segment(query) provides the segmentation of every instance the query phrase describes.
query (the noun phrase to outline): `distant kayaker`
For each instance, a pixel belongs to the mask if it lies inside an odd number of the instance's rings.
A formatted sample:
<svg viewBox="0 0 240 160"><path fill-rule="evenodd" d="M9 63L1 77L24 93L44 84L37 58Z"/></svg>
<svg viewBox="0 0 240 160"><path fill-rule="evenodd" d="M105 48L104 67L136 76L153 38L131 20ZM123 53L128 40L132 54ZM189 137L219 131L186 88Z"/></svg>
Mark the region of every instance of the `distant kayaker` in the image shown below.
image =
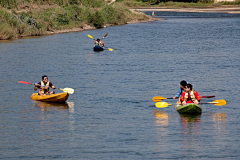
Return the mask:
<svg viewBox="0 0 240 160"><path fill-rule="evenodd" d="M54 94L55 92L53 91L49 92L49 87L53 88L51 89L55 89L55 88L52 83L48 81L48 79L47 75L43 75L42 78L42 79L39 83L35 83L35 87L34 89L35 91L39 89L39 95L45 95Z"/></svg>
<svg viewBox="0 0 240 160"><path fill-rule="evenodd" d="M196 91L192 90L192 86L191 84L187 84L185 88L183 93L181 95L180 100L182 103L182 105L187 105L185 104L190 103L199 104L200 100L201 100L199 95Z"/></svg>
<svg viewBox="0 0 240 160"><path fill-rule="evenodd" d="M98 39L96 40L95 40L94 44L97 45L102 46L100 47L104 47L104 42L102 40Z"/></svg>
<svg viewBox="0 0 240 160"><path fill-rule="evenodd" d="M187 85L187 82L184 80L183 79L180 83L180 87L177 93L173 98L173 99L180 98L181 95L184 90L186 85Z"/></svg>

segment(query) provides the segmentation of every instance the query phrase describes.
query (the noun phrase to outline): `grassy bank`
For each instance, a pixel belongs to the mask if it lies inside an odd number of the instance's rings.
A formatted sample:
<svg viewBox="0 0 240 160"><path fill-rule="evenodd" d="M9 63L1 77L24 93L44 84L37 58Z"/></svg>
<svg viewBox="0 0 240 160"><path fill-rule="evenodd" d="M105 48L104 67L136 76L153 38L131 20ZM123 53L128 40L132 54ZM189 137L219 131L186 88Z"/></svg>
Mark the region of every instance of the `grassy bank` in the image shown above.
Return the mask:
<svg viewBox="0 0 240 160"><path fill-rule="evenodd" d="M0 40L12 39L21 37L32 36L38 36L52 33L56 33L73 29L83 29L100 28L106 25L116 25L125 24L131 21L142 21L150 19L145 14L132 12L126 8L157 7L175 8L184 7L186 8L191 7L214 7L226 5L240 5L240 0L233 2L224 2L216 4L209 0L202 0L197 3L191 3L173 2L169 1L165 3L159 3L154 5L138 0L118 0L115 2L110 4L110 0L107 1L103 0L0 0Z"/></svg>
<svg viewBox="0 0 240 160"><path fill-rule="evenodd" d="M84 28L84 26L89 26L98 28L102 27L107 24L114 25L125 24L132 20L145 20L149 18L143 14L137 14L130 11L121 3L113 3L109 5L109 2L102 0L38 0L32 1L28 0L24 1L20 0L0 0L0 39L10 39L22 37L27 36L37 36L46 34L50 31L62 30L76 28Z"/></svg>

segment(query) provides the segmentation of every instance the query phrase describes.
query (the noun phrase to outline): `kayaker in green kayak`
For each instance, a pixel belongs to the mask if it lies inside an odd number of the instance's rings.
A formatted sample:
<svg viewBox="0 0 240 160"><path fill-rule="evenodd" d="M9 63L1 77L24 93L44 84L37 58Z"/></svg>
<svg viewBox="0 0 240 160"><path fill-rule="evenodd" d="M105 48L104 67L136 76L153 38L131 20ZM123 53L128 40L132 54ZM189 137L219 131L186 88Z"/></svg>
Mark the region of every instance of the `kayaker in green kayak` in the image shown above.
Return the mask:
<svg viewBox="0 0 240 160"><path fill-rule="evenodd" d="M39 83L35 83L34 91L35 89L35 91L39 89L39 90L38 94L41 95L46 95L53 94L56 92L52 91L50 93L49 88L50 86L52 89L56 89L55 88L51 82L47 80L49 79L48 78L47 75L43 75L42 78L42 79Z"/></svg>
<svg viewBox="0 0 240 160"><path fill-rule="evenodd" d="M183 93L181 95L180 100L182 104L183 105L187 105L185 104L190 103L199 104L199 103L201 99L199 95L196 91L192 90L192 88L193 88L191 84L188 83L185 88Z"/></svg>
<svg viewBox="0 0 240 160"><path fill-rule="evenodd" d="M179 102L180 100L181 95L184 90L186 85L187 85L187 82L184 80L183 79L180 83L180 87L177 93L173 98L174 99L179 98Z"/></svg>

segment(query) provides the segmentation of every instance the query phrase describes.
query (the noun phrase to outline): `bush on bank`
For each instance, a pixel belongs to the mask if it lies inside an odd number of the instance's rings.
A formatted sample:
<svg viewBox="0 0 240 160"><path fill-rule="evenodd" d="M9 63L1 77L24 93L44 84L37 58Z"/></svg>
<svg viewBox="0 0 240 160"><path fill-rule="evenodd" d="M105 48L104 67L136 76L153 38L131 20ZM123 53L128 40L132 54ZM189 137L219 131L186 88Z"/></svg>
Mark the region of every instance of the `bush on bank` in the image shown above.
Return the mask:
<svg viewBox="0 0 240 160"><path fill-rule="evenodd" d="M48 31L65 30L63 29L81 28L85 25L89 25L93 27L99 28L104 26L106 24L125 24L129 21L136 19L141 20L149 18L144 14L136 14L127 9L123 4L118 3L114 3L110 5L106 1L102 0L37 0L33 2L29 0L24 1L20 0L0 0L0 39L10 39L27 36L37 36L46 34Z"/></svg>

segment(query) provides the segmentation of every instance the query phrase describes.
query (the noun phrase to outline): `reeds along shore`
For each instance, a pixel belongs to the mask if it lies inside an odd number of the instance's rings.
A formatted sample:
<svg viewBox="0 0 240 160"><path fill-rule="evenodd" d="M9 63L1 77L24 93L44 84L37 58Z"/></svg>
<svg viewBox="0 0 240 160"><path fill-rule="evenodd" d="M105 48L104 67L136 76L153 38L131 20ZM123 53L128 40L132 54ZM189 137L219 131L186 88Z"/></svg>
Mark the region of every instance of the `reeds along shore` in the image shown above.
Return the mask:
<svg viewBox="0 0 240 160"><path fill-rule="evenodd" d="M149 19L149 17L142 13L133 12L128 9L121 3L113 3L109 5L108 2L104 1L94 0L90 1L86 0L81 0L81 4L79 0L66 0L62 1L52 0L45 1L41 0L34 1L34 3L28 3L25 1L18 0L12 1L1 0L0 3L0 40L14 39L16 38L30 36L38 36L48 34L71 31L78 31L86 29L100 28L109 25L116 25L125 24L129 22L134 20L139 21L143 21Z"/></svg>

